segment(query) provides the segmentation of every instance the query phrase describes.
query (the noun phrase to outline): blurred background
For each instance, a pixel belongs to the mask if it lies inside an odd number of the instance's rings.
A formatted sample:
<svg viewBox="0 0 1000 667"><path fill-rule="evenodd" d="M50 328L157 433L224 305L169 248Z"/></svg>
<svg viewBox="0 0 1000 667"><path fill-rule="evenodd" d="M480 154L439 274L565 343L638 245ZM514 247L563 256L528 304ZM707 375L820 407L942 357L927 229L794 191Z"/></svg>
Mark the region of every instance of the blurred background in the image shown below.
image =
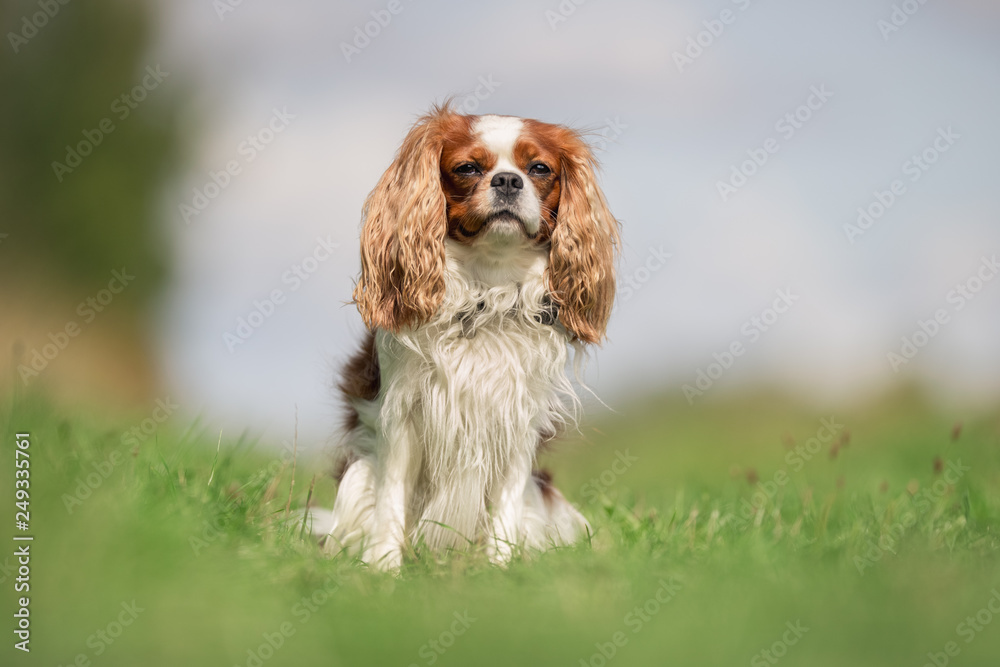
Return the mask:
<svg viewBox="0 0 1000 667"><path fill-rule="evenodd" d="M605 193L624 230L620 292L607 342L588 367L587 383L611 408L622 411L639 397L665 396L678 408L733 395L775 390L822 412L871 401L906 386L943 405L985 407L1000 399L1000 204L996 187L1000 98L1000 6L987 0L809 3L785 1L460 3L214 0L59 2L17 0L0 8L5 42L0 62L0 363L11 372L3 392L43 391L69 404L124 410L168 398L183 415L202 415L212 424L288 437L297 418L303 446L324 446L339 422L332 377L364 328L349 299L357 269L360 207L417 115L451 94L465 112L527 116L588 130L602 164Z"/></svg>

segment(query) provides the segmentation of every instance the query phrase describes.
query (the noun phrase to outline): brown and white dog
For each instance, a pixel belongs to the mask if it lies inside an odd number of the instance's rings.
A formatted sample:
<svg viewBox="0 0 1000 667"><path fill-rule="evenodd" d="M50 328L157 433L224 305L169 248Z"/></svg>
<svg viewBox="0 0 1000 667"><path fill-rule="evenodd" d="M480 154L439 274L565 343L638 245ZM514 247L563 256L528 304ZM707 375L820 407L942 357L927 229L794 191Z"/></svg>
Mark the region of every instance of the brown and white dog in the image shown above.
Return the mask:
<svg viewBox="0 0 1000 667"><path fill-rule="evenodd" d="M326 549L359 554L371 566L395 570L408 546L438 549L481 543L496 563L506 562L519 547L539 549L572 543L590 531L586 519L552 486L546 473L532 473L539 448L575 419L579 402L566 370L570 347L577 353L603 339L613 303L619 228L596 181L594 157L579 133L565 127L509 116L456 114L445 104L418 120L364 205L361 238L361 273L353 296L369 331L360 351L347 363L340 385L349 407L347 436L338 449L340 483Z"/></svg>

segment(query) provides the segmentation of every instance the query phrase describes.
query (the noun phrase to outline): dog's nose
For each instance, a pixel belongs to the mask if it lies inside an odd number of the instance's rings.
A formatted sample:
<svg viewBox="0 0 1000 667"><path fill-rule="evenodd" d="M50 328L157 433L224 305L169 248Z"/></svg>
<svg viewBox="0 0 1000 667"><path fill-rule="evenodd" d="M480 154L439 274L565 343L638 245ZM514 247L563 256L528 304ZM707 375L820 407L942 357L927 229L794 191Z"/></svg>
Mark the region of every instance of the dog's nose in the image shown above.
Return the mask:
<svg viewBox="0 0 1000 667"><path fill-rule="evenodd" d="M517 174L510 172L499 172L492 177L490 184L492 188L498 188L501 194L509 196L517 193L514 191L523 189L524 184L522 178Z"/></svg>

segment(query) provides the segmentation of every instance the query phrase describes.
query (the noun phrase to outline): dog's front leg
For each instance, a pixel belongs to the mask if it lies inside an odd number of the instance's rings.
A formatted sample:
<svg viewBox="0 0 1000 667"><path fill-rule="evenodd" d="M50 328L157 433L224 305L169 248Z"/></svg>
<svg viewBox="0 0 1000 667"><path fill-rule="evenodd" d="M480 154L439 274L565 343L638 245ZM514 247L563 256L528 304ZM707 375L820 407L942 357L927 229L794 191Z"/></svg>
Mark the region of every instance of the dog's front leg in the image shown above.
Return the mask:
<svg viewBox="0 0 1000 667"><path fill-rule="evenodd" d="M392 425L379 434L374 529L364 559L371 567L389 571L398 570L402 562L402 555L406 540L406 516L420 464L419 450L416 443L412 426L404 419L404 423Z"/></svg>
<svg viewBox="0 0 1000 667"><path fill-rule="evenodd" d="M530 481L531 467L531 458L527 456L514 456L511 461L506 474L493 498L492 533L489 537L488 552L492 561L497 564L507 564L523 540L524 502L524 492L526 484Z"/></svg>

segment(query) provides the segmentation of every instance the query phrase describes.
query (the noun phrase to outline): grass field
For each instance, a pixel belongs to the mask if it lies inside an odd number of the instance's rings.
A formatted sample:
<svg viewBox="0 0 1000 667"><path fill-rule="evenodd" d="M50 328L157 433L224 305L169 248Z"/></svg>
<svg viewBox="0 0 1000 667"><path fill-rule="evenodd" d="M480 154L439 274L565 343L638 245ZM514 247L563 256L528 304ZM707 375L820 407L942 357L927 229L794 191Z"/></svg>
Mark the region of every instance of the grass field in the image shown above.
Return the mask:
<svg viewBox="0 0 1000 667"><path fill-rule="evenodd" d="M16 651L8 628L0 665L295 665L630 665L983 666L1000 664L1000 612L1000 577L1000 411L975 414L935 412L914 396L901 394L853 414L812 414L783 398L761 395L692 407L674 400L656 400L586 422L547 462L564 493L580 506L596 528L591 543L516 561L507 571L491 567L475 554L407 563L399 577L373 573L346 559L327 559L284 518L292 467L272 443L222 438L202 426L166 422L148 437L127 434L149 414L113 426L22 399L0 413L5 428L0 496L13 503L14 432L30 432L31 492L31 654ZM315 474L314 503L329 506L336 491L323 459L297 458L291 508L303 507ZM10 629L16 564L11 549L1 556L6 625ZM10 504L8 534L17 534Z"/></svg>

